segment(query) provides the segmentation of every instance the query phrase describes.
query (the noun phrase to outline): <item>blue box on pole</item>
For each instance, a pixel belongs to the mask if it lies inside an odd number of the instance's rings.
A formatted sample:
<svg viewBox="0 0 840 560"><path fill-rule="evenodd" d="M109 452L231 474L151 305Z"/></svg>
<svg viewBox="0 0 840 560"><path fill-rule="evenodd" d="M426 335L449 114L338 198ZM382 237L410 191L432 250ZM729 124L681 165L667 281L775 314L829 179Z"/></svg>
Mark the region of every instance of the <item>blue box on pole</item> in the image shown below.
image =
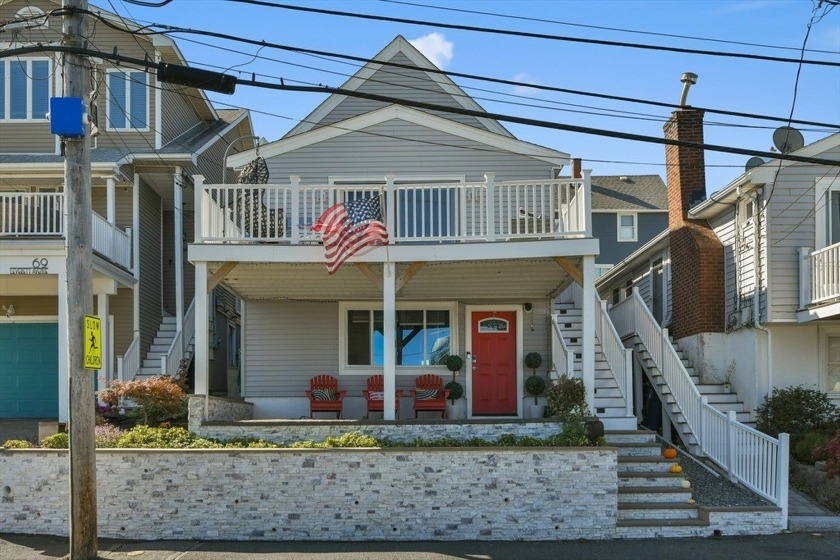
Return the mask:
<svg viewBox="0 0 840 560"><path fill-rule="evenodd" d="M50 97L50 132L65 138L81 138L85 136L84 123L84 109L82 97Z"/></svg>

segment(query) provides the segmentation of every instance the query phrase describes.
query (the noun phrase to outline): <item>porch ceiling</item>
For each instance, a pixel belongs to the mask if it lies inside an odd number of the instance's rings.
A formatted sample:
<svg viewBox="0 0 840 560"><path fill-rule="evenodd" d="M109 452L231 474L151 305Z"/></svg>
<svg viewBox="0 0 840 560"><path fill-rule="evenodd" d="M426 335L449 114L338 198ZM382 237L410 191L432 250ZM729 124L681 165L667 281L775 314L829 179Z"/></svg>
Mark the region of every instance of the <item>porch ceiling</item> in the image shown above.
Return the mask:
<svg viewBox="0 0 840 560"><path fill-rule="evenodd" d="M568 275L553 259L541 259L456 262L429 262L406 282L397 295L398 299L425 300L460 300L464 301L491 300L498 301L545 297L568 285L571 281ZM245 299L297 299L314 300L381 299L382 292L365 273L353 264L345 264L334 276L328 276L324 264L254 263L239 263L222 281ZM397 265L397 279L410 267L409 263ZM381 279L382 265L371 263L370 269ZM223 264L216 262L207 264L210 276ZM571 262L579 265L580 259L571 258Z"/></svg>

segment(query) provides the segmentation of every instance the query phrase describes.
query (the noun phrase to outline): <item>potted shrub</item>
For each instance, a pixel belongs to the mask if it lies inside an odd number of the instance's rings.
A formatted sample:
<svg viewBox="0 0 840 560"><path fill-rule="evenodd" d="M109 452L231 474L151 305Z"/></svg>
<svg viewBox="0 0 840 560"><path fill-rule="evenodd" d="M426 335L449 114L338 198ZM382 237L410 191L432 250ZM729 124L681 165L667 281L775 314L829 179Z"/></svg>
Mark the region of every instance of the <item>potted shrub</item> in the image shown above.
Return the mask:
<svg viewBox="0 0 840 560"><path fill-rule="evenodd" d="M532 370L532 375L526 378L524 387L526 392L534 398L532 406L528 400L530 411L529 417L534 418L542 417L542 412L539 408L539 404L538 397L544 394L546 386L546 382L541 376L537 375L536 370L542 363L542 356L537 352L530 352L525 357L525 366Z"/></svg>
<svg viewBox="0 0 840 560"><path fill-rule="evenodd" d="M464 388L456 379L457 374L463 366L464 362L460 356L456 355L449 355L443 361L448 370L452 372L452 381L448 382L444 387L450 391L449 398L449 404L447 404L447 416L451 419L458 419L466 417L465 410Z"/></svg>
<svg viewBox="0 0 840 560"><path fill-rule="evenodd" d="M555 417L559 419L564 425L564 431L579 429L584 432L589 441L594 443L604 435L604 427L602 422L590 414L586 401L586 391L582 379L563 376L552 383L546 392L548 405Z"/></svg>

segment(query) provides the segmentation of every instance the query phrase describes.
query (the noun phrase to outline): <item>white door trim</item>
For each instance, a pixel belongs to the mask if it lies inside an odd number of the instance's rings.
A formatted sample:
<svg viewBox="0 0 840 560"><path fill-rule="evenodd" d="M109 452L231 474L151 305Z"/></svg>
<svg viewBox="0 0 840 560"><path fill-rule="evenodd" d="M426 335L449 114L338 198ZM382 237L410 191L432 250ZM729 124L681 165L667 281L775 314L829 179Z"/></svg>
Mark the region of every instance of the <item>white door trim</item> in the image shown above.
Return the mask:
<svg viewBox="0 0 840 560"><path fill-rule="evenodd" d="M502 305L465 305L465 377L467 404L467 419L472 418L472 404L473 400L472 390L472 312L502 311L507 312L516 312L516 339L517 417L523 418L523 399L524 395L523 382L523 312L522 305L510 304ZM481 416L481 418L491 418L493 417Z"/></svg>

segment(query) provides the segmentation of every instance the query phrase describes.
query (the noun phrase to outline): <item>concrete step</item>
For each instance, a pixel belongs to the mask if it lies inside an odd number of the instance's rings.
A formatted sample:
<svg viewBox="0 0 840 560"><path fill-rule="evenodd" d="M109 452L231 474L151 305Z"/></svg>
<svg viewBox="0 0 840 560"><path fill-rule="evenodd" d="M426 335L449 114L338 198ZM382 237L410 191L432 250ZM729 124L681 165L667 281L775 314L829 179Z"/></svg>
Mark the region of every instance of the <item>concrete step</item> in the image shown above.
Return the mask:
<svg viewBox="0 0 840 560"><path fill-rule="evenodd" d="M177 325L174 321L170 323L162 323L158 331L159 333L162 332L176 331L177 329Z"/></svg>
<svg viewBox="0 0 840 560"><path fill-rule="evenodd" d="M618 458L625 457L658 457L661 453L661 445L657 443L640 444L636 443L625 443L618 442L614 443L609 443L609 445L618 448Z"/></svg>
<svg viewBox="0 0 840 560"><path fill-rule="evenodd" d="M674 502L676 503L628 503L618 504L618 521L629 520L674 519L699 519L698 505L692 504Z"/></svg>
<svg viewBox="0 0 840 560"><path fill-rule="evenodd" d="M679 502L686 503L692 496L690 489L685 489L676 487L662 486L652 486L648 487L618 487L618 503L648 503Z"/></svg>
<svg viewBox="0 0 840 560"><path fill-rule="evenodd" d="M616 537L627 539L652 539L661 537L680 538L703 537L708 536L711 532L707 521L697 519L631 519L617 521L616 528Z"/></svg>
<svg viewBox="0 0 840 560"><path fill-rule="evenodd" d="M607 440L607 444L610 445L621 443L634 443L645 444L656 443L656 436L651 432L639 430L627 430L625 431L608 431L604 433Z"/></svg>
<svg viewBox="0 0 840 560"><path fill-rule="evenodd" d="M644 457L622 456L618 458L618 470L619 474L630 472L651 473L668 473L671 467L679 464L677 459L667 459L661 456Z"/></svg>
<svg viewBox="0 0 840 560"><path fill-rule="evenodd" d="M678 488L682 489L685 478L682 473L658 472L619 472L619 488Z"/></svg>
<svg viewBox="0 0 840 560"><path fill-rule="evenodd" d="M169 351L170 346L169 344L151 344L149 353L158 353L162 355ZM148 357L148 352L147 355Z"/></svg>

